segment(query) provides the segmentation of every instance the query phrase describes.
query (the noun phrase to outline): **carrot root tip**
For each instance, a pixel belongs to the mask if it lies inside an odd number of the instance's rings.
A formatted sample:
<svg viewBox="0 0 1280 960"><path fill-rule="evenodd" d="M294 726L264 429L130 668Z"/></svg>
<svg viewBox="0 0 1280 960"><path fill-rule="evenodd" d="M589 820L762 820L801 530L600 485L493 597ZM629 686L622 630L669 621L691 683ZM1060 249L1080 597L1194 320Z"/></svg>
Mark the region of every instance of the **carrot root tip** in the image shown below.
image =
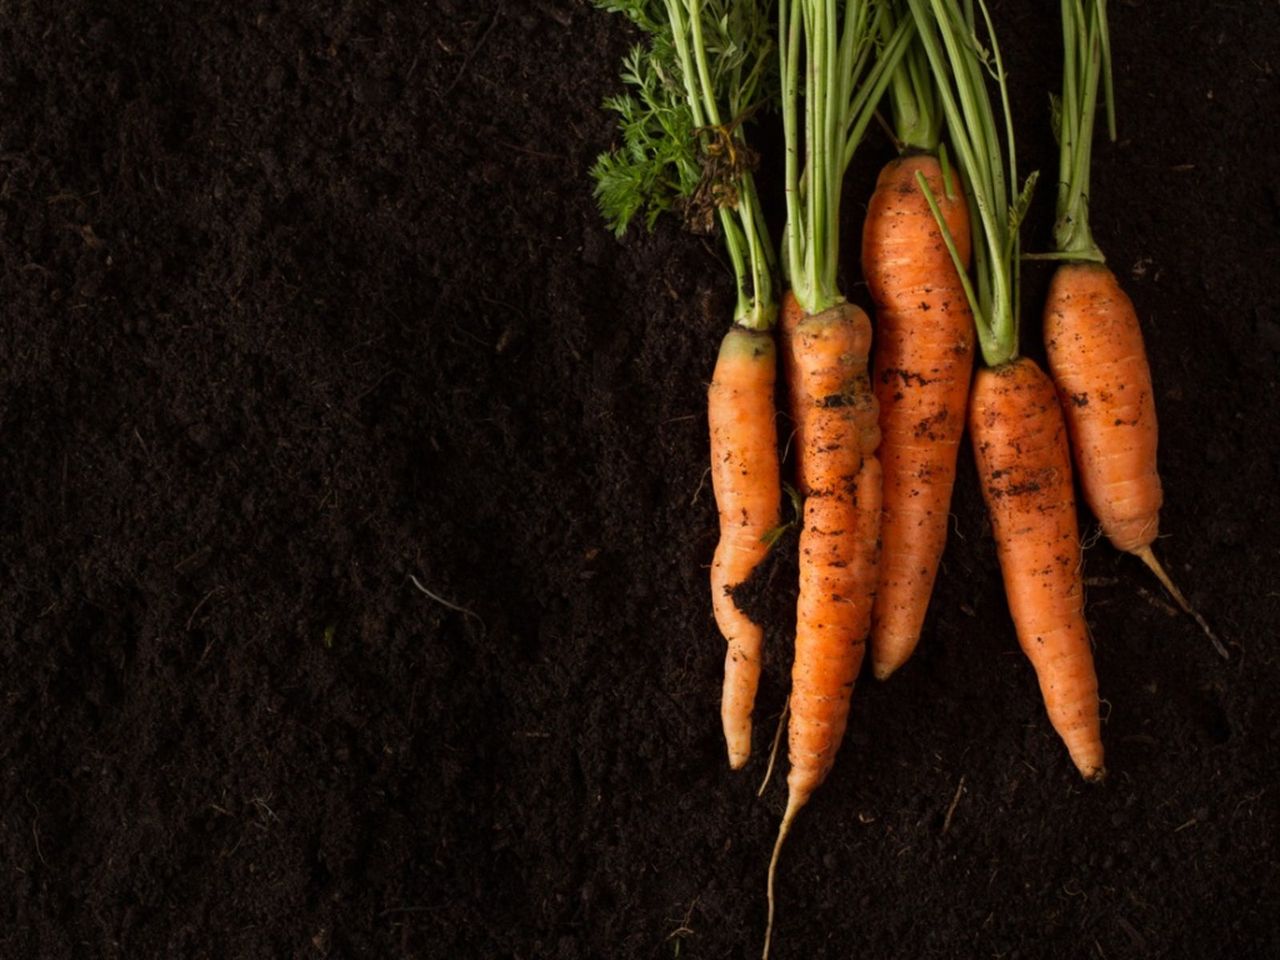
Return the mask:
<svg viewBox="0 0 1280 960"><path fill-rule="evenodd" d="M774 886L777 866L783 843L788 835L796 815L807 800L807 796L800 798L793 790L789 795L787 807L782 819L768 869L767 892L767 922L762 956L762 960L768 960L770 949L775 912Z"/></svg>
<svg viewBox="0 0 1280 960"><path fill-rule="evenodd" d="M1216 652L1224 659L1230 659L1229 652L1200 613L1194 609L1168 575L1152 551L1149 544L1131 551L1149 568L1169 594L1183 611L1194 619L1214 647Z"/></svg>

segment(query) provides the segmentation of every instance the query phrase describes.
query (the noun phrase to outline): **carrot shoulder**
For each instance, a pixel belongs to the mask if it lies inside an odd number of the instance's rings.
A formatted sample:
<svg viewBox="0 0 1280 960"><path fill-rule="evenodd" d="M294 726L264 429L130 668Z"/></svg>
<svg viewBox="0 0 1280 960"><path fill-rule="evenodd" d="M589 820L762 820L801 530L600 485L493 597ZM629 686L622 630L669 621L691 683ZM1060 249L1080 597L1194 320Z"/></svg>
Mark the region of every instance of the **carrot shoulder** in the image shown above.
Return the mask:
<svg viewBox="0 0 1280 960"><path fill-rule="evenodd" d="M885 679L908 659L917 645L945 543L959 446L963 432L974 353L973 318L958 273L916 177L922 173L938 203L963 263L968 264L970 252L968 212L956 176L945 190L941 165L933 155L915 155L891 161L880 174L864 223L862 253L863 272L876 307L877 347L873 379L882 437L879 453L884 473L883 546L870 652L876 677Z"/></svg>
<svg viewBox="0 0 1280 960"><path fill-rule="evenodd" d="M719 511L720 537L710 572L714 615L727 644L722 702L722 719L731 768L740 768L748 759L751 750L752 710L759 680L763 631L733 600L732 590L747 579L769 550L764 536L779 523L780 486L774 409L775 349L772 334L735 327L724 337L708 394L708 417L710 426L712 482Z"/></svg>
<svg viewBox="0 0 1280 960"><path fill-rule="evenodd" d="M983 492L991 519L1009 605L1021 646L1036 670L1048 715L1085 779L1098 781L1105 776L1097 681L1083 606L1080 547L1065 424L1052 383L1033 361L1023 358L992 368L983 368L975 377L970 414L971 437Z"/></svg>

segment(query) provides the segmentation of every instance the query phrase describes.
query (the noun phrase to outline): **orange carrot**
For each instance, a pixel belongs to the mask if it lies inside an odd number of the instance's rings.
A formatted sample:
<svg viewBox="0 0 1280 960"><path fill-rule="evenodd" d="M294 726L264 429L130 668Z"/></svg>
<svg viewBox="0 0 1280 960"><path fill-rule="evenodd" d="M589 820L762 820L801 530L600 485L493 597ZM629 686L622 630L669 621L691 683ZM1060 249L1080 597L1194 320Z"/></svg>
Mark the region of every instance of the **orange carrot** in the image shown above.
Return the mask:
<svg viewBox="0 0 1280 960"><path fill-rule="evenodd" d="M969 421L975 457L995 537L1009 604L1021 646L1036 670L1049 717L1085 779L1098 782L1104 775L1097 682L1083 606L1080 548L1065 425L1053 384L1034 362L1023 357L994 368L982 368L975 377Z"/></svg>
<svg viewBox="0 0 1280 960"><path fill-rule="evenodd" d="M731 768L743 767L751 751L752 711L761 669L762 628L738 607L731 592L746 580L767 553L766 534L779 524L780 488L774 403L775 349L771 333L734 326L724 338L708 394L712 481L719 512L720 537L711 568L712 603L716 621L727 643L721 715Z"/></svg>
<svg viewBox="0 0 1280 960"><path fill-rule="evenodd" d="M713 483L719 512L720 538L710 572L714 615L727 644L721 712L730 763L735 769L745 764L751 748L751 713L760 673L762 630L734 603L733 590L744 582L769 549L766 536L778 523L780 491L773 397L777 358L771 332L778 311L773 291L776 257L757 191L743 127L773 51L768 18L754 0L745 0L731 27L713 5L666 4L665 10L632 19L648 38L627 55L623 77L634 90L608 99L606 104L620 115L621 145L599 156L591 171L602 213L619 237L638 216L651 228L663 211L678 212L697 233L713 233L716 223L733 271L737 301L733 327L723 340L708 397Z"/></svg>
<svg viewBox="0 0 1280 960"><path fill-rule="evenodd" d="M784 328L790 320L788 371L798 447L799 485L806 497L800 543L796 636L790 702L788 800L768 869L764 958L768 957L775 911L774 884L780 852L796 815L828 774L844 734L852 688L863 656L877 577L882 477L874 452L880 441L877 408L867 368L872 332L867 314L849 303L838 289L839 215L845 170L911 37L910 23L891 24L888 6L841 5L832 0L778 0L779 71L786 161L785 266L797 309L784 308ZM801 132L800 78L804 76L805 99Z"/></svg>
<svg viewBox="0 0 1280 960"><path fill-rule="evenodd" d="M942 96L950 137L960 160L976 221L972 237L979 276L976 286L961 274L986 366L975 375L971 397L969 427L984 496L992 522L1007 598L1020 645L1034 666L1049 717L1083 776L1095 782L1105 775L1097 680L1083 607L1081 559L1065 421L1053 385L1033 361L1018 357L1019 230L1035 184L1034 174L1017 190L1016 148L999 45L987 22L987 43L975 42L975 6L958 0L908 0ZM1005 115L1005 138L1001 145L985 81L992 63ZM918 177L958 269L964 265L933 191Z"/></svg>
<svg viewBox="0 0 1280 960"><path fill-rule="evenodd" d="M1112 543L1121 551L1135 553L1148 549L1158 534L1158 514L1164 497L1156 466L1157 424L1151 377L1135 310L1111 271L1104 264L1080 262L1060 265L1053 278L1044 312L1044 331L1050 371L1061 395L1086 501Z"/></svg>
<svg viewBox="0 0 1280 960"><path fill-rule="evenodd" d="M780 850L796 816L829 773L845 731L852 688L862 662L878 574L882 471L874 452L879 442L876 401L870 389L867 364L871 340L870 321L862 310L844 301L795 325L792 338L793 361L804 406L797 419L798 435L803 435L804 524L800 538L800 578L788 740L791 768L788 777L788 800L770 864L768 884L770 931L773 913L773 882Z"/></svg>
<svg viewBox="0 0 1280 960"><path fill-rule="evenodd" d="M1141 558L1184 610L1195 618L1222 657L1230 656L1203 618L1193 609L1162 568L1150 547L1158 535L1162 490L1157 467L1157 423L1151 376L1137 315L1091 234L1089 216L1091 146L1099 86L1105 91L1109 135L1115 136L1105 4L1098 0L1062 0L1065 48L1062 109L1055 114L1061 150L1053 258L1067 261L1055 271L1044 313L1044 331L1050 371L1061 395L1085 498L1115 548Z"/></svg>
<svg viewBox="0 0 1280 960"><path fill-rule="evenodd" d="M970 253L968 212L956 178L944 189L942 168L936 156L916 154L891 161L880 174L863 226L862 269L876 307L877 344L874 383L883 438L879 453L884 469L884 508L880 580L873 617L871 653L875 675L883 681L908 659L918 641L946 539L957 454L963 430L974 351L973 319L959 276L916 176L922 175L935 196L961 259L967 266Z"/></svg>

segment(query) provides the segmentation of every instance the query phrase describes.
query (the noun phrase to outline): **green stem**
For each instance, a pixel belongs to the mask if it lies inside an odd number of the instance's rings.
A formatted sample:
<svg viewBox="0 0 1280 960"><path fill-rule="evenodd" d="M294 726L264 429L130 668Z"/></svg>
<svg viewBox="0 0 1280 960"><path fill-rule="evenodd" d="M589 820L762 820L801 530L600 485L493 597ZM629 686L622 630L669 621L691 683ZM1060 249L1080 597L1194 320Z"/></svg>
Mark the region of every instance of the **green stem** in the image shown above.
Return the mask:
<svg viewBox="0 0 1280 960"><path fill-rule="evenodd" d="M749 169L740 175L736 184L737 203L718 208L725 247L735 274L737 299L734 322L752 329L769 329L775 320L777 313L772 281L774 257L769 247L766 230L760 230L765 220ZM704 32L705 0L665 0L683 83L693 119L698 128L718 137L721 123L720 97L726 93L715 84ZM743 91L752 91L762 71L762 56L743 82L740 67L735 77L730 79L726 99L731 106L739 100Z"/></svg>
<svg viewBox="0 0 1280 960"><path fill-rule="evenodd" d="M1089 218L1091 155L1099 86L1104 87L1109 131L1114 139L1114 101L1111 86L1109 41L1106 23L1105 0L1060 0L1064 49L1062 94L1057 115L1060 164L1054 236L1055 251L1072 260L1102 262L1105 258L1092 236Z"/></svg>
<svg viewBox="0 0 1280 960"><path fill-rule="evenodd" d="M976 222L973 238L976 284L965 285L985 362L993 367L1018 356L1019 222L1026 209L1034 183L1034 174L1019 192L1016 187L1016 156L1003 62L985 2L977 0L991 50L987 50L978 42L974 4L965 0L963 10L959 0L908 0L934 80L949 134L962 174L970 211ZM1003 145L986 86L988 73L992 73L998 88L1003 116ZM947 228L930 194L931 207L945 237Z"/></svg>
<svg viewBox="0 0 1280 960"><path fill-rule="evenodd" d="M837 285L839 258L839 214L844 173L909 42L912 25L905 21L890 31L886 27L884 8L861 0L778 0L778 25L784 135L786 142L787 223L785 230L785 270L796 298L807 314L818 313L845 300ZM803 132L800 128L800 69L804 70ZM890 38L877 56L875 44L878 34ZM803 170L801 166L801 137L803 141Z"/></svg>
<svg viewBox="0 0 1280 960"><path fill-rule="evenodd" d="M897 69L893 71L888 93L891 106L894 135L900 150L916 150L932 154L937 153L940 145L943 116L938 108L937 95L924 49L916 40L910 46ZM892 6L892 13L884 18L884 41L890 42L888 27L895 22L911 22L911 15L903 0L895 0Z"/></svg>

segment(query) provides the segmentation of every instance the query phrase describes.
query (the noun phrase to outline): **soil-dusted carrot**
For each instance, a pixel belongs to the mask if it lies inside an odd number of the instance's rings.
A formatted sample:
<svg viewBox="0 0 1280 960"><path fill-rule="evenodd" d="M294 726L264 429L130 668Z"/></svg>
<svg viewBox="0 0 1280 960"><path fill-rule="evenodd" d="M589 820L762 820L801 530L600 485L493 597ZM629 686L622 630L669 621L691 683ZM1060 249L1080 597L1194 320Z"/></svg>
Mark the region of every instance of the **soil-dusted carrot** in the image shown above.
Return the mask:
<svg viewBox="0 0 1280 960"><path fill-rule="evenodd" d="M804 473L803 455L805 448L801 422L797 412L806 409L808 399L798 393L802 388L792 346L795 328L805 317L805 312L792 290L787 290L782 298L777 329L783 375L787 388L788 406L791 413L793 432L789 446L793 452L795 467L795 481L798 489L803 493Z"/></svg>
<svg viewBox="0 0 1280 960"><path fill-rule="evenodd" d="M772 334L735 326L724 338L709 391L708 414L710 427L712 481L720 518L720 538L710 570L714 616L728 644L721 711L731 768L743 766L751 753L752 710L760 674L763 631L734 601L733 588L744 582L769 550L769 533L778 526L780 494L774 400L775 350Z"/></svg>
<svg viewBox="0 0 1280 960"><path fill-rule="evenodd" d="M922 176L935 197L966 268L970 253L968 211L956 177L939 153L941 118L925 52L917 41L899 64L889 89L897 143L903 154L881 170L863 225L862 270L875 305L876 350L874 380L882 438L879 454L884 473L881 572L873 616L871 656L875 676L884 680L909 658L918 642L946 540L958 450L964 429L974 349L973 321L961 282L916 175Z"/></svg>
<svg viewBox="0 0 1280 960"><path fill-rule="evenodd" d="M840 194L844 172L910 36L910 23L900 24L877 56L875 40L884 26L885 7L859 3L844 5L831 0L780 0L778 7L786 165L787 218L784 261L798 310L785 309L792 413L796 424L798 485L806 496L799 545L799 591L790 705L788 799L768 871L768 920L763 955L768 956L774 917L774 881L781 848L796 816L828 774L844 734L852 688L863 657L877 575L881 473L874 452L880 441L876 405L869 378L870 322L863 310L847 302L837 287ZM804 77L804 127L801 139L799 105L800 77Z"/></svg>
<svg viewBox="0 0 1280 960"><path fill-rule="evenodd" d="M977 468L992 524L1009 604L1022 647L1036 669L1048 713L1077 767L1089 780L1102 776L1103 766L1097 683L1083 610L1083 591L1080 579L1081 556L1065 424L1053 384L1032 360L1023 357L977 372L969 417Z"/></svg>
<svg viewBox="0 0 1280 960"><path fill-rule="evenodd" d="M1049 380L1030 359L1018 358L1018 229L1034 186L1034 173L1019 192L1016 181L1016 155L1001 55L983 3L979 0L987 33L986 46L979 40L972 5L956 0L909 0L938 88L970 200L978 220L973 233L977 289L962 275L987 369L976 374L971 399L970 432L999 555L1007 596L1020 643L1035 668L1050 719L1084 778L1097 781L1105 775L1096 677L1083 609L1083 588L1067 437L1058 400ZM1007 167L986 86L988 70L996 75L1001 96ZM963 265L930 187L918 176L959 271Z"/></svg>
<svg viewBox="0 0 1280 960"><path fill-rule="evenodd" d="M650 37L648 45L635 47L627 58L623 74L635 91L606 102L620 114L624 148L602 156L593 169L602 210L619 234L642 209L651 223L664 210L679 210L695 232L711 232L718 217L725 246L734 268L738 301L733 326L723 340L708 396L712 480L719 512L720 535L710 572L713 613L727 644L721 713L730 766L739 769L750 757L753 707L761 668L762 628L737 606L733 594L765 556L779 522L780 488L774 398L776 359L772 331L777 312L772 283L775 258L752 176L753 155L743 139L741 120L754 109L760 80L773 56L766 15L756 0L600 0L599 6L624 13Z"/></svg>
<svg viewBox="0 0 1280 960"><path fill-rule="evenodd" d="M1062 0L1064 47L1064 87L1054 115L1060 148L1060 174L1052 258L1064 260L1054 274L1044 312L1044 333L1050 371L1061 396L1085 499L1114 547L1142 558L1182 607L1198 621L1223 658L1229 654L1169 578L1150 549L1159 532L1159 512L1163 498L1157 463L1157 422L1151 375L1136 310L1103 258L1090 230L1089 207L1092 139L1099 87L1104 88L1110 137L1115 137L1105 0Z"/></svg>

